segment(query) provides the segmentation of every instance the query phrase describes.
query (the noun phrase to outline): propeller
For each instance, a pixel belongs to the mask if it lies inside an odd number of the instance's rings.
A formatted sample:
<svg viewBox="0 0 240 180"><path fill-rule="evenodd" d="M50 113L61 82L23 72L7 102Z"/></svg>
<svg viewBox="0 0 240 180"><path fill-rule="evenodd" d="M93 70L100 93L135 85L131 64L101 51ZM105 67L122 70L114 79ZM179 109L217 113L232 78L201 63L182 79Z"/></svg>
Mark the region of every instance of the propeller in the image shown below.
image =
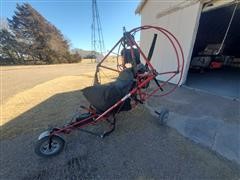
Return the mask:
<svg viewBox="0 0 240 180"><path fill-rule="evenodd" d="M155 33L152 41L151 46L148 53L148 58L147 58L150 63L153 54L156 43L157 38L157 34ZM157 79L156 78L152 79L154 80L156 84L160 89L162 92L163 90L163 89L160 85ZM148 65L146 62L145 66L147 70L149 70Z"/></svg>

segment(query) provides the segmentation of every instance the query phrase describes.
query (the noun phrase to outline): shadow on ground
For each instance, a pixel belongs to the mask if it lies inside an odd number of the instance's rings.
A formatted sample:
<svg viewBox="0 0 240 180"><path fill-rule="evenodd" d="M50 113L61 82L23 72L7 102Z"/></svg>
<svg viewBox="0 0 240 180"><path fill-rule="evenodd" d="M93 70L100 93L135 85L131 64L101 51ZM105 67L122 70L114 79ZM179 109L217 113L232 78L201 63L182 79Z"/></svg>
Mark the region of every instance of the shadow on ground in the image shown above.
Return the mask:
<svg viewBox="0 0 240 180"><path fill-rule="evenodd" d="M0 175L2 179L88 179L177 179L238 179L240 176L238 167L234 164L225 160L211 152L189 141L177 133L175 130L165 127L159 125L157 119L152 116L142 105L129 112L124 112L118 115L117 129L108 137L102 139L76 131L65 137L66 145L63 152L54 158L44 159L36 156L33 151L35 142L40 132L44 131L50 125L62 125L71 118L81 104L87 104L87 102L83 97L81 91L74 91L55 95L28 111L17 117L1 127L1 162Z"/></svg>

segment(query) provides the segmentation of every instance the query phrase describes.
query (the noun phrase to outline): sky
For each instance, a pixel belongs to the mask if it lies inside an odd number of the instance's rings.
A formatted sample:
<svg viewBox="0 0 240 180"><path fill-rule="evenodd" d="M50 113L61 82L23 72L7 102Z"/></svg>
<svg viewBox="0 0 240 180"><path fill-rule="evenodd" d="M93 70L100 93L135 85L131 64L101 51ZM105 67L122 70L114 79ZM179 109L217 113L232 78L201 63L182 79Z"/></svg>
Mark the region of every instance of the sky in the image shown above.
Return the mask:
<svg viewBox="0 0 240 180"><path fill-rule="evenodd" d="M71 43L71 48L80 48L86 50L91 50L91 41L92 7L92 0L24 0L26 1L19 0L0 0L1 10L1 18L9 18L11 19L14 14L16 7L16 3L22 4L24 2L28 2L34 8L43 16L50 22L58 28L62 33ZM135 10L140 0L97 0L98 8L102 25L102 29L106 50L110 50L121 37L122 33L123 26L125 26L127 30L131 30L132 28L140 26L140 16L135 14Z"/></svg>

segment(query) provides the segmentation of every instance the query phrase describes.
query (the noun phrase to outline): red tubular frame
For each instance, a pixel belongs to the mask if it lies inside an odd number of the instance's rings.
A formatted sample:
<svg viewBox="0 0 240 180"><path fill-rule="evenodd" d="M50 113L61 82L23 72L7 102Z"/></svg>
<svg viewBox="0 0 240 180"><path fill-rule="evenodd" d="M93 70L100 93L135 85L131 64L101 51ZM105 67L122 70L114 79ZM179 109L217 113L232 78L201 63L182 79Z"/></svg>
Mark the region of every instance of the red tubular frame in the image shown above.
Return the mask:
<svg viewBox="0 0 240 180"><path fill-rule="evenodd" d="M117 107L121 105L123 102L134 94L139 95L141 101L143 102L152 96L163 87L172 79L178 74L180 73L179 79L176 85L172 89L165 93L157 96L163 96L169 94L175 90L179 85L181 81L183 73L184 65L184 57L182 47L177 39L172 33L167 30L163 28L154 26L147 25L145 26L137 27L128 32L128 33L132 35L139 31L144 30L154 29L159 32L166 36L172 46L174 51L176 55L177 65L177 69L172 71L158 73L154 68L147 57L135 41L134 39L130 38L128 39L129 43L130 41L131 53L134 58L133 46L136 46L139 51L141 57L142 57L149 68L149 70L145 75L139 74L136 75L137 82L137 86L134 88L120 100L111 107L101 114L94 113L89 117L81 121L72 123L62 128L55 128L51 133L51 135L62 133L70 133L72 129L77 128L81 128L91 124L95 124L98 122L105 120L110 116L112 111ZM173 74L169 78L158 87L149 94L143 92L140 90L148 84L148 83L159 75L164 75L167 74ZM98 73L100 67L110 70L120 72L119 70L109 67L101 65L106 59L120 43L124 40L123 36L108 53L102 60L98 63L95 75ZM181 62L181 68L179 67Z"/></svg>

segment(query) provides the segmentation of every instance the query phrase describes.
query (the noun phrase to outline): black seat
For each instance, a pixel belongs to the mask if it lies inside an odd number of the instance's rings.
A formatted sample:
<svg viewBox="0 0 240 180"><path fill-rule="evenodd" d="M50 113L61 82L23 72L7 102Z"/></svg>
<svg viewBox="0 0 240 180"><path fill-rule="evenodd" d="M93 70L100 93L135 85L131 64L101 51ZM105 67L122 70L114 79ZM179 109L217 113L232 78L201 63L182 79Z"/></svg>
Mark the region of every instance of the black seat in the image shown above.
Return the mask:
<svg viewBox="0 0 240 180"><path fill-rule="evenodd" d="M134 80L134 76L132 70L132 68L127 68L120 73L118 78L113 82L107 84L91 86L83 89L82 91L84 95L91 105L93 105L98 111L103 112L105 111L113 105L123 97L131 90Z"/></svg>

